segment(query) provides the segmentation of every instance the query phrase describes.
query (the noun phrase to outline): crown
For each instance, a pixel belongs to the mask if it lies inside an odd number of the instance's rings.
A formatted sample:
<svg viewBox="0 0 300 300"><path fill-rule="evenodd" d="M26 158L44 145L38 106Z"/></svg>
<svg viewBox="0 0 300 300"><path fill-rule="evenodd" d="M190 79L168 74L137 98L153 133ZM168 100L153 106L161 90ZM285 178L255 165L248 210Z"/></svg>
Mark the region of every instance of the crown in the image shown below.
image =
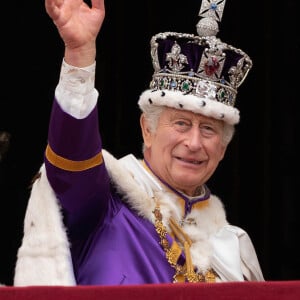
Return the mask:
<svg viewBox="0 0 300 300"><path fill-rule="evenodd" d="M151 49L151 55L154 72L150 84L150 88L142 93L138 102L140 107L143 111L146 105L164 105L180 109L189 110L222 120L231 124L239 123L239 111L235 106L237 91L238 87L242 84L252 66L252 62L249 56L241 50L225 43L216 37L219 30L218 26L222 18L225 0L214 1L210 0L203 0L199 14L201 18L196 26L198 35L174 32L167 32L159 33L153 36L150 43Z"/></svg>

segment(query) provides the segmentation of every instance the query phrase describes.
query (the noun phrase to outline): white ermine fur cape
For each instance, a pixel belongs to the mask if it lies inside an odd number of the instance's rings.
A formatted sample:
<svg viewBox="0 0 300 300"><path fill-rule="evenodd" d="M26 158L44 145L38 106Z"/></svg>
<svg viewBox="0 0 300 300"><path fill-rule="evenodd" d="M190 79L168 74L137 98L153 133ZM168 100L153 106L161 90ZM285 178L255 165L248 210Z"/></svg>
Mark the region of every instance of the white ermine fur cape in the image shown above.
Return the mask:
<svg viewBox="0 0 300 300"><path fill-rule="evenodd" d="M24 223L24 234L21 246L18 251L14 279L14 286L43 285L76 285L73 272L68 240L63 222L59 203L47 179L44 163L40 169L41 176L34 182L26 211ZM193 263L199 270L204 271L211 267L220 275L220 281L264 280L252 242L246 232L237 226L228 225L222 203L216 196L212 195L209 201L209 205L201 209L195 209L186 217L196 220L193 224L183 223L182 229L187 233L192 240L191 254ZM146 218L154 223L153 211L156 204L153 197L159 200L164 225L168 228L168 220L171 215L179 222L182 214L175 195L167 190L143 168L141 164L132 154L118 160L103 149L103 157L110 176L120 194L124 195L124 199L141 217Z"/></svg>

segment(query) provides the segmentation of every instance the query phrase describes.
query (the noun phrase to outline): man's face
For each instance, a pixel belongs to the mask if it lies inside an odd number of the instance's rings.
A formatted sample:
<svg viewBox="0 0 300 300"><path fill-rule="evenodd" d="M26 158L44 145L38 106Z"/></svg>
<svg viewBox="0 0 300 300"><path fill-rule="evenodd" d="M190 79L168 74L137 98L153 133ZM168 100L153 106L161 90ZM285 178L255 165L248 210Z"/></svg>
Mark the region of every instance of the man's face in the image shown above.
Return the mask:
<svg viewBox="0 0 300 300"><path fill-rule="evenodd" d="M145 157L155 174L174 188L183 192L188 195L193 196L196 189L210 178L224 155L226 147L222 141L223 131L223 122L218 120L188 111L183 111L167 107L162 113L158 121L157 129L155 132L151 132L144 117L141 117L141 122L145 146L146 146Z"/></svg>

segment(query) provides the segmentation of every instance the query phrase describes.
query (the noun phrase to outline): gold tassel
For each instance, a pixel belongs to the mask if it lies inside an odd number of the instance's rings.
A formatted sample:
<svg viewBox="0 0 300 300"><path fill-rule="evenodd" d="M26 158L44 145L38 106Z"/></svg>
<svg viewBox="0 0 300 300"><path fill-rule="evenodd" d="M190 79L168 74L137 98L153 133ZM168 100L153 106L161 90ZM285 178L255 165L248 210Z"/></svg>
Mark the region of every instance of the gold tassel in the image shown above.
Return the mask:
<svg viewBox="0 0 300 300"><path fill-rule="evenodd" d="M205 274L195 272L190 251L190 248L192 244L192 240L190 238L178 224L173 217L169 217L169 225L172 232L173 242L171 246L169 244L166 238L167 231L162 221L162 214L161 214L158 202L153 212L155 216L155 224L156 230L159 235L161 239L161 244L163 248L166 253L166 257L169 263L175 268L176 272L173 277L175 282L184 282L186 281L195 283L198 282L215 282L217 274L215 273L213 269L209 269ZM176 237L183 246L186 259L186 263L182 266L176 263L178 260L182 251L180 247L176 241Z"/></svg>

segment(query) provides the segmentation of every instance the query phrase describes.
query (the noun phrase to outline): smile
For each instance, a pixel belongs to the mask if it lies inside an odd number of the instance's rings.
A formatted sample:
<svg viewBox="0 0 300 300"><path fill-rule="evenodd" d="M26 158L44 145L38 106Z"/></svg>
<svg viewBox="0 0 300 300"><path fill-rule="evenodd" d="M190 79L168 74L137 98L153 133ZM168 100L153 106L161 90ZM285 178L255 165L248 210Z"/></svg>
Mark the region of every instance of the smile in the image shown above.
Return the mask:
<svg viewBox="0 0 300 300"><path fill-rule="evenodd" d="M188 163L197 165L201 164L201 161L195 160L184 159L179 157L177 157L178 160Z"/></svg>

